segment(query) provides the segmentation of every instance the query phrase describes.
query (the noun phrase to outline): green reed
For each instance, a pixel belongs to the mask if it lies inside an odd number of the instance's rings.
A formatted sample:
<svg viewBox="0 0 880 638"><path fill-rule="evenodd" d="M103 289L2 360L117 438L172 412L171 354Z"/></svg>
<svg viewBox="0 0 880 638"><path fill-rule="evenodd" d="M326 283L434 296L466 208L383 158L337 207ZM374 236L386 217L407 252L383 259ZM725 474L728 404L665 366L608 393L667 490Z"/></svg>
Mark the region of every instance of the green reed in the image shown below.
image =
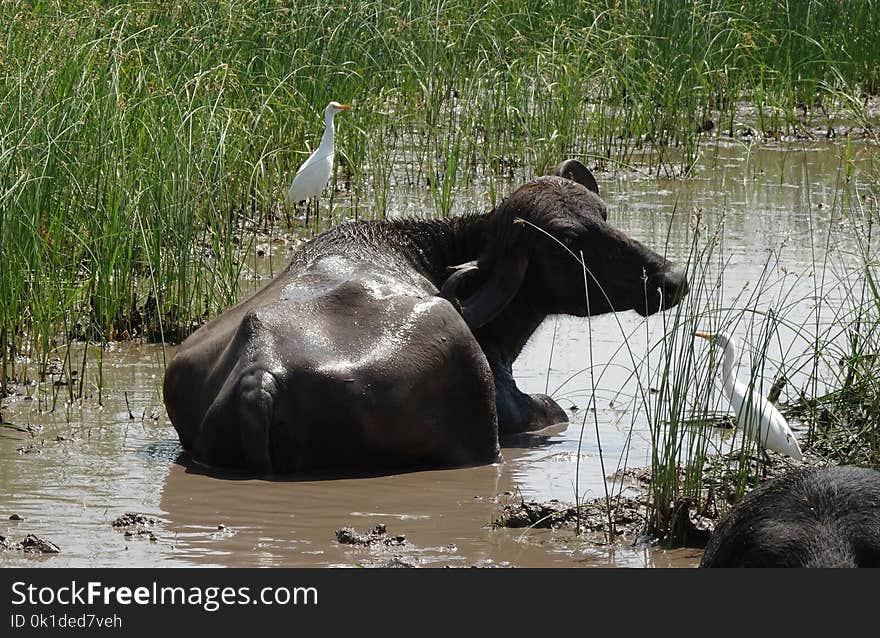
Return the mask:
<svg viewBox="0 0 880 638"><path fill-rule="evenodd" d="M766 476L767 469L757 445L736 429L720 436L715 428L730 410L718 387L721 352L693 339L693 331L727 331L741 336L739 378L765 396L774 384L785 389L780 409L794 424L801 423L799 440L808 457L827 463L880 467L880 280L877 226L878 203L876 174L869 174L850 186L841 167L838 189L828 225L811 233L815 258L802 272L786 273L783 245L769 253L758 276L730 297L724 275L729 261L724 222L711 229L703 223L700 211L695 211L689 226L691 248L686 260L690 291L680 304L661 315L663 334L646 342L646 357L631 362L638 381L631 403L633 424L646 419L651 436L649 533L680 542L687 530L676 530L676 508L685 501L698 512L725 508ZM839 254L830 249L833 233L845 233L848 249ZM722 437L735 436L728 453L720 457ZM782 469L794 465L780 458ZM805 318L803 309L812 308Z"/></svg>

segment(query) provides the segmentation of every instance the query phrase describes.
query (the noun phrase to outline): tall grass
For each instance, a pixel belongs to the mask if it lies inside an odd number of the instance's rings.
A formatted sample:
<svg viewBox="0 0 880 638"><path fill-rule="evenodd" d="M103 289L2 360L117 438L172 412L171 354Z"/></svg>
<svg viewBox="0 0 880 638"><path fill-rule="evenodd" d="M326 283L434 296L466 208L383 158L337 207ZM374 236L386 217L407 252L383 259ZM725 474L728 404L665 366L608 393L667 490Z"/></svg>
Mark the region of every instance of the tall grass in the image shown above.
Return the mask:
<svg viewBox="0 0 880 638"><path fill-rule="evenodd" d="M877 235L879 181L876 172L870 184L854 189L844 202L845 222L851 227L853 239L848 256L855 265L838 270L834 285L846 291L829 329L822 333L818 346L828 377L825 392L801 391L793 411L809 424L808 441L825 455L857 465L880 467L880 259L880 239Z"/></svg>
<svg viewBox="0 0 880 638"><path fill-rule="evenodd" d="M483 179L493 200L505 193L509 177L540 173L564 156L578 154L603 167L638 165L659 174L687 174L699 153L704 120L736 133L741 99L756 103L763 127L787 130L801 125L799 104L809 119L823 110L842 110L857 122L870 123L861 97L878 92L880 10L873 0L742 3L718 0L574 3L489 0L289 2L254 0L203 3L10 1L0 4L0 348L0 371L12 376L17 353L44 360L52 349L75 338L104 342L136 335L176 341L238 297L243 255L256 235L283 218L279 206L284 185L320 135L320 111L331 98L354 102L356 108L340 121L336 183L350 186L351 206L322 220L329 225L345 217L390 215L411 189L429 188L424 215L454 214L456 193Z"/></svg>
<svg viewBox="0 0 880 638"><path fill-rule="evenodd" d="M735 501L767 475L758 444L734 428L720 434L717 427L731 411L720 390L721 351L694 340L693 331L728 331L740 341L739 378L762 395L770 394L772 385L784 389L781 409L798 428L800 442L810 461L880 467L880 298L877 225L878 205L876 176L865 175L866 182L839 180L841 185L824 231L816 229L811 237L817 257L800 272L787 272L782 245L768 254L758 276L733 294L725 275L729 258L724 222L708 228L697 210L691 220L691 247L687 262L690 291L680 304L662 315L662 335L646 343L647 356L633 363L638 382L632 402L632 421L647 420L651 439L650 533L679 540L687 531L672 529L679 521L675 510L684 502L699 511L716 511ZM832 233L844 233L848 249L842 252L830 250ZM795 465L776 456L783 466Z"/></svg>

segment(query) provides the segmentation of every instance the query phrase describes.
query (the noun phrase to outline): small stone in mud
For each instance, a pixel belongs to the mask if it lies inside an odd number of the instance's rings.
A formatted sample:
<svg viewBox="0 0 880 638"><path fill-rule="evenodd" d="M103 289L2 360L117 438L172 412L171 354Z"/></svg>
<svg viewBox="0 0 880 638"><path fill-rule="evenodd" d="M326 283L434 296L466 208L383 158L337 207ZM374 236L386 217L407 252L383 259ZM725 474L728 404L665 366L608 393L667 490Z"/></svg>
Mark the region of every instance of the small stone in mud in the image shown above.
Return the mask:
<svg viewBox="0 0 880 638"><path fill-rule="evenodd" d="M58 358L51 358L46 362L44 370L42 372L44 377L47 375L52 375L57 376L63 374L63 363L62 359Z"/></svg>
<svg viewBox="0 0 880 638"><path fill-rule="evenodd" d="M698 121L696 127L698 133L709 132L715 128L715 124L713 120L709 118L704 118Z"/></svg>
<svg viewBox="0 0 880 638"><path fill-rule="evenodd" d="M523 501L517 505L505 505L502 509L501 514L493 522L494 527L523 528L521 527L551 528L559 526L569 518L569 509L556 500L554 499L544 503L532 501Z"/></svg>
<svg viewBox="0 0 880 638"><path fill-rule="evenodd" d="M60 548L52 542L38 537L32 534L28 534L19 544L21 550L27 553L51 553L56 554L61 552Z"/></svg>
<svg viewBox="0 0 880 638"><path fill-rule="evenodd" d="M20 454L40 454L42 450L40 447L32 443L20 446L15 450Z"/></svg>
<svg viewBox="0 0 880 638"><path fill-rule="evenodd" d="M393 556L390 560L383 564L376 566L382 568L417 568L418 564L409 560L403 558L399 556Z"/></svg>
<svg viewBox="0 0 880 638"><path fill-rule="evenodd" d="M142 514L128 512L120 516L110 524L115 528L121 528L137 526L146 526L144 527L155 525L158 521L158 519Z"/></svg>
<svg viewBox="0 0 880 638"><path fill-rule="evenodd" d="M236 534L236 530L228 527L224 524L217 524L217 531L210 534L210 538L227 538L232 536Z"/></svg>
<svg viewBox="0 0 880 638"><path fill-rule="evenodd" d="M651 468L625 467L606 477L610 480L621 485L633 485L645 489L649 488L651 481ZM682 471L680 474L682 481L684 478L684 474Z"/></svg>
<svg viewBox="0 0 880 638"><path fill-rule="evenodd" d="M133 530L129 529L124 532L124 537L126 538L145 537L152 542L156 542L157 538L153 532L147 529L141 529Z"/></svg>
<svg viewBox="0 0 880 638"><path fill-rule="evenodd" d="M680 499L673 504L671 528L668 535L661 540L670 547L690 547L705 548L714 527L714 521L696 511L693 502L689 499Z"/></svg>
<svg viewBox="0 0 880 638"><path fill-rule="evenodd" d="M125 539L140 538L145 538L154 543L158 540L155 534L150 528L161 521L159 519L143 514L129 512L120 516L111 523L112 527L119 531L123 531Z"/></svg>
<svg viewBox="0 0 880 638"><path fill-rule="evenodd" d="M373 529L361 534L357 532L351 527L346 527L336 530L336 539L340 544L344 544L366 546L371 546L380 542L387 546L397 546L406 544L405 536L401 535L392 536L388 535L385 524L377 524Z"/></svg>
<svg viewBox="0 0 880 638"><path fill-rule="evenodd" d="M503 506L500 513L493 522L494 527L520 528L524 527L556 529L562 527L575 528L585 532L607 532L609 520L608 503L603 497L580 503L580 507L564 504L555 499L545 502L527 501ZM621 497L612 499L610 517L613 528L610 531L612 535L635 535L645 528L647 503L646 497Z"/></svg>

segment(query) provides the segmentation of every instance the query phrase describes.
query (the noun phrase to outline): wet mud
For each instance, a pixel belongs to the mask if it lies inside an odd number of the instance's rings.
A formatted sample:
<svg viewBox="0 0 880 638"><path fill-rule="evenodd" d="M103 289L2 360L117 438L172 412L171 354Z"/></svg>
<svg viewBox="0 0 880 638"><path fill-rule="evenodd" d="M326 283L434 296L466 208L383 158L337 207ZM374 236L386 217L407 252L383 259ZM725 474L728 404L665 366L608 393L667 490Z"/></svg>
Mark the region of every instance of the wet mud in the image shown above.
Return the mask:
<svg viewBox="0 0 880 638"><path fill-rule="evenodd" d="M19 551L28 554L58 554L62 551L56 544L50 541L32 534L28 534L20 541L15 541L10 538L0 535L0 550L7 551Z"/></svg>
<svg viewBox="0 0 880 638"><path fill-rule="evenodd" d="M111 523L112 527L118 531L122 532L126 539L139 538L145 538L153 542L158 540L153 528L160 523L160 519L148 515L128 512L118 517Z"/></svg>
<svg viewBox="0 0 880 638"><path fill-rule="evenodd" d="M336 530L336 541L341 544L365 546L371 546L380 543L386 546L400 546L406 544L406 538L402 535L391 535L388 533L385 525L380 523L373 528L363 533L358 533L351 527L346 527Z"/></svg>
<svg viewBox="0 0 880 638"><path fill-rule="evenodd" d="M492 524L496 527L550 529L568 528L577 532L601 533L620 540L629 539L633 542L643 536L647 523L646 513L649 506L648 496L638 497L602 498L589 500L578 505L566 504L554 499L542 502L522 500L518 503L505 504Z"/></svg>

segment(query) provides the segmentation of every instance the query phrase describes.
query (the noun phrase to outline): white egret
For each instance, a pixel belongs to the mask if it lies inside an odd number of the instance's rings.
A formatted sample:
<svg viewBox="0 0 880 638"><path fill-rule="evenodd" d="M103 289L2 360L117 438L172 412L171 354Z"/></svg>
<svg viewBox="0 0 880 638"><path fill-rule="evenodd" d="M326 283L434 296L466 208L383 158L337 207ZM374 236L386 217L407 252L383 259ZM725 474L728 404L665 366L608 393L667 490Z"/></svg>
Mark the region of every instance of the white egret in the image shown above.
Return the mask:
<svg viewBox="0 0 880 638"><path fill-rule="evenodd" d="M319 196L327 184L332 172L334 156L334 117L339 111L348 110L352 107L332 100L325 109L324 114L325 128L319 146L298 169L286 194L287 202L292 205L304 200Z"/></svg>
<svg viewBox="0 0 880 638"><path fill-rule="evenodd" d="M694 335L708 340L723 349L722 367L723 371L723 389L737 418L737 426L748 436L756 438L763 447L791 457L796 460L802 460L802 454L796 439L786 420L774 405L758 392L737 379L734 372L734 362L737 357L737 348L735 340L725 333L709 334L695 331Z"/></svg>

